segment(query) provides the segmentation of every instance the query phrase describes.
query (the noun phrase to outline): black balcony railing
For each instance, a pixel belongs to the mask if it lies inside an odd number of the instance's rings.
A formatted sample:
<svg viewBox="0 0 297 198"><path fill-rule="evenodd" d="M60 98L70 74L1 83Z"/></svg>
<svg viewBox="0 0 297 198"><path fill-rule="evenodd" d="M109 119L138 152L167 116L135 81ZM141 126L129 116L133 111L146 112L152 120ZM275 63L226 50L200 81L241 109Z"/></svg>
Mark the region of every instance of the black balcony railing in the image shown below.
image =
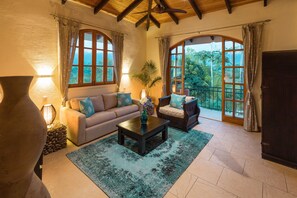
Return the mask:
<svg viewBox="0 0 297 198"><path fill-rule="evenodd" d="M194 88L187 88L185 89L189 89L190 95L195 97L198 98L198 105L201 107L213 110L222 111L222 87L211 87L201 86L197 86ZM243 96L244 92L243 89L235 89L235 99L242 100L243 100L244 94ZM225 88L225 97L228 98L232 98L233 94L233 92L232 88ZM232 106L231 109L227 109L230 108L226 105L226 111L232 111Z"/></svg>

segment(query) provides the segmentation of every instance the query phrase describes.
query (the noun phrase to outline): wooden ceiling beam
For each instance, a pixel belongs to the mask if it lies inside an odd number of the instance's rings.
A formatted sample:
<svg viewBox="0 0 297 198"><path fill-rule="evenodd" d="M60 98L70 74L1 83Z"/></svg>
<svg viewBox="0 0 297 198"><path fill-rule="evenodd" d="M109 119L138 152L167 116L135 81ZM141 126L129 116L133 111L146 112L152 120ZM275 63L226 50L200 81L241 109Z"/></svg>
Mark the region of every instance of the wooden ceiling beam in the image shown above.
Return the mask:
<svg viewBox="0 0 297 198"><path fill-rule="evenodd" d="M225 0L225 3L228 10L228 13L231 14L232 12L232 8L230 0Z"/></svg>
<svg viewBox="0 0 297 198"><path fill-rule="evenodd" d="M151 15L150 14L150 18L153 23L159 28L160 28L160 23L159 22L156 18Z"/></svg>
<svg viewBox="0 0 297 198"><path fill-rule="evenodd" d="M264 0L264 6L265 8L268 4L268 0Z"/></svg>
<svg viewBox="0 0 297 198"><path fill-rule="evenodd" d="M199 18L200 19L202 19L202 13L195 1L196 0L188 0L194 10Z"/></svg>
<svg viewBox="0 0 297 198"><path fill-rule="evenodd" d="M67 1L68 0L61 0L61 3L64 5Z"/></svg>
<svg viewBox="0 0 297 198"><path fill-rule="evenodd" d="M175 23L178 24L179 22L179 20L176 15L170 12L168 14ZM164 1L166 0L160 0L160 3L166 8L170 8L166 2Z"/></svg>
<svg viewBox="0 0 297 198"><path fill-rule="evenodd" d="M94 10L94 14L96 14L107 4L109 0L103 0L95 6Z"/></svg>
<svg viewBox="0 0 297 198"><path fill-rule="evenodd" d="M133 2L121 13L117 16L117 20L118 22L120 21L127 15L136 7L144 0L134 0L134 2Z"/></svg>
<svg viewBox="0 0 297 198"><path fill-rule="evenodd" d="M147 32L149 30L150 24L150 18L152 7L152 1L154 0L148 0L148 7L147 22L146 26Z"/></svg>
<svg viewBox="0 0 297 198"><path fill-rule="evenodd" d="M147 19L147 15L145 15L145 16L140 19L140 20L136 22L135 27L137 27L141 24Z"/></svg>

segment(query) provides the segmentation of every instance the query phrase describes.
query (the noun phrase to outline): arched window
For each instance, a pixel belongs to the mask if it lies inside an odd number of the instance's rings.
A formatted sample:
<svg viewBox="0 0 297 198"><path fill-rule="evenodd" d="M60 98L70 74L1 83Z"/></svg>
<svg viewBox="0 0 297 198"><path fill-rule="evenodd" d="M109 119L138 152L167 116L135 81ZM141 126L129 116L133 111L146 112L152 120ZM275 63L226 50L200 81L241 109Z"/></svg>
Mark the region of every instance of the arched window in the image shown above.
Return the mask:
<svg viewBox="0 0 297 198"><path fill-rule="evenodd" d="M212 112L217 111L220 116L210 117L221 120L241 124L243 123L243 115L245 83L244 78L244 49L241 41L227 37L215 35L209 35L190 38L176 44L170 48L169 57L169 64L167 72L167 93L188 94L197 97L200 107L210 110L210 111L205 110L204 112Z"/></svg>
<svg viewBox="0 0 297 198"><path fill-rule="evenodd" d="M76 47L71 74L69 82L69 87L91 86L98 85L107 84L111 84L115 83L114 70L113 50L113 46L110 38L109 38L104 34L98 31L89 29L87 30L80 30L79 34L79 38L77 42Z"/></svg>

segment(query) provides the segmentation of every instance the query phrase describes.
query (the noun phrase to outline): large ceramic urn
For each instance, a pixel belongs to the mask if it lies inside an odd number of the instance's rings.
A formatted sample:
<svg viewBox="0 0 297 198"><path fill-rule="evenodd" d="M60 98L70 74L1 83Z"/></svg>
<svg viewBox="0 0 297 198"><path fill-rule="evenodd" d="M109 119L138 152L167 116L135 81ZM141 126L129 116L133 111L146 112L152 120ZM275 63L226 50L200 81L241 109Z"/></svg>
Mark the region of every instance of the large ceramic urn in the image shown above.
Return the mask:
<svg viewBox="0 0 297 198"><path fill-rule="evenodd" d="M0 77L0 83L4 94L2 102L0 104L0 198L21 198L28 197L37 198L50 197L50 196L46 188L39 178L34 174L34 167L38 160L41 154L46 141L46 133L47 131L45 122L39 110L29 97L28 90L33 77L31 76L14 76L10 77Z"/></svg>

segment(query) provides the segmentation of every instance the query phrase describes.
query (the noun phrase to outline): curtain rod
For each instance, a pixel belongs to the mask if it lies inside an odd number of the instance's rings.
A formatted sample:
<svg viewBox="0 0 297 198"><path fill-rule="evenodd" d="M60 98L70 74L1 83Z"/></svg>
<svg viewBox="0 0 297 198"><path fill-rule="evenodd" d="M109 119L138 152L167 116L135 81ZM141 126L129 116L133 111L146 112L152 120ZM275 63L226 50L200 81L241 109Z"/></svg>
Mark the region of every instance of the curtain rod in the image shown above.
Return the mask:
<svg viewBox="0 0 297 198"><path fill-rule="evenodd" d="M166 35L166 34L162 36L158 36L154 38L160 38L166 36L171 36L169 37L184 35L196 33L200 34L202 32L206 32L216 30L225 29L235 27L246 25L251 23L242 23L244 24L240 24L234 25L226 26L215 28L208 29L197 31L199 30L190 32L182 33L173 34L169 35L171 34ZM252 22L253 23L266 23L271 21L271 19L267 19L262 21Z"/></svg>
<svg viewBox="0 0 297 198"><path fill-rule="evenodd" d="M103 30L117 32L117 33L121 33L125 35L127 35L129 34L117 31L110 29L105 28L95 25L81 21L79 21L75 19L63 16L60 16L55 14L51 14L49 15L53 16L55 20L58 18L60 18L74 21L79 23L82 24L92 27L98 28Z"/></svg>

